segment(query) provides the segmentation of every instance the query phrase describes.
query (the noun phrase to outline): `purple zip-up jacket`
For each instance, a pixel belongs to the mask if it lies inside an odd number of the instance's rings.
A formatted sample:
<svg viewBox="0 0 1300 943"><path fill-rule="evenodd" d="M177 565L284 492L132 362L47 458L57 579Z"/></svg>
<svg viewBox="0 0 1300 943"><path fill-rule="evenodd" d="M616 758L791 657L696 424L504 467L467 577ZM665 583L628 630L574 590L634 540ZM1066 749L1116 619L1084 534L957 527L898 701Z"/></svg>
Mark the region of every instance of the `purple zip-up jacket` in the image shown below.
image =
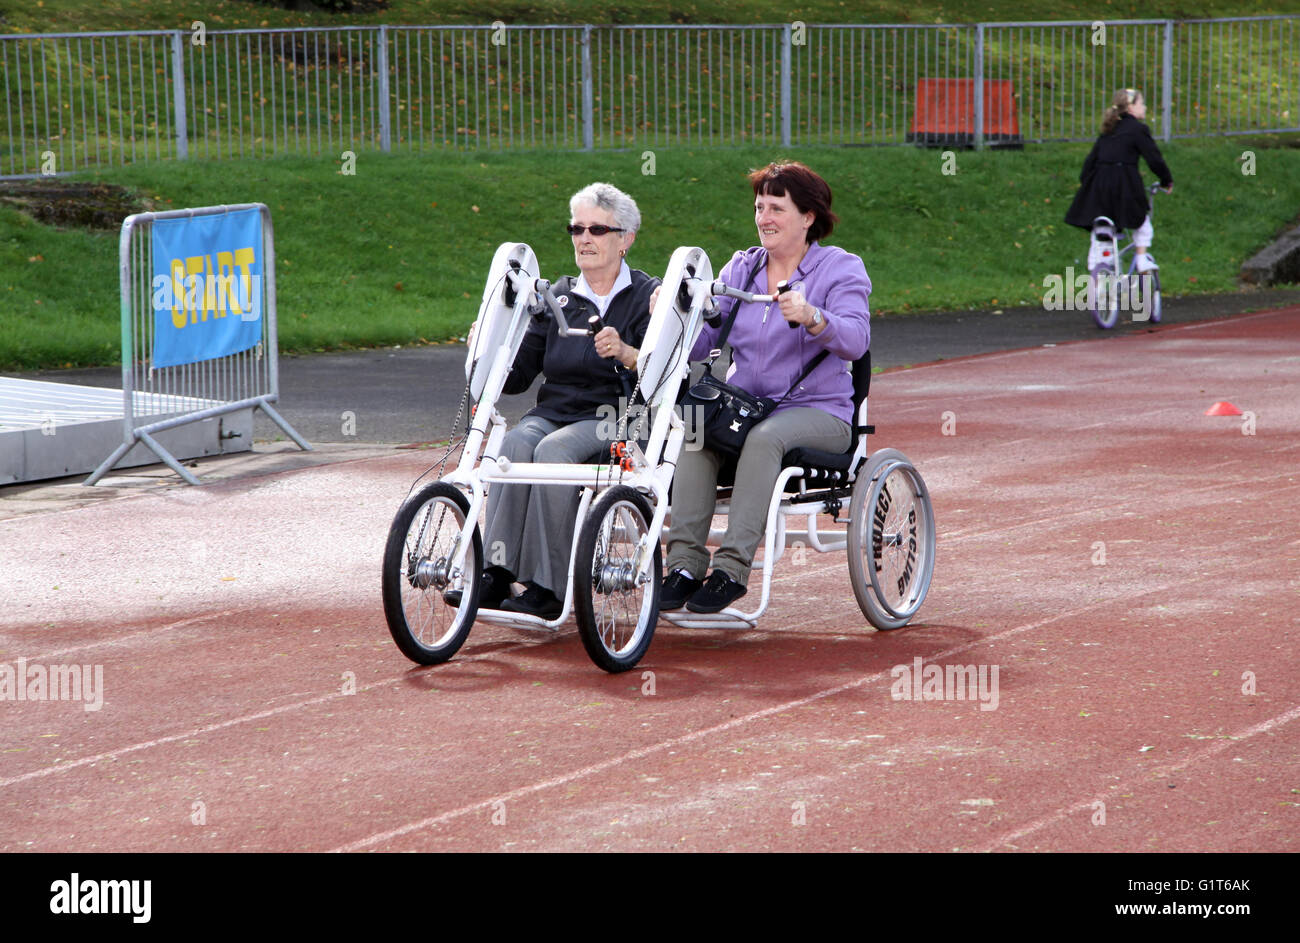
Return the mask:
<svg viewBox="0 0 1300 943"><path fill-rule="evenodd" d="M824 348L830 355L786 398L777 411L795 407L814 407L833 415L853 426L851 363L865 354L870 342L869 309L870 281L861 258L840 248L812 243L789 282L802 290L807 302L818 309L828 324L816 337L801 326L792 330L781 315L778 303L744 303L728 298L717 299L724 322L734 304L741 306L728 340L733 352L733 364L726 380L750 393L779 400L790 388L807 363ZM749 291L759 294L770 293L765 269L767 254L760 246L737 252L717 276L729 286L744 289L756 265L760 270ZM704 360L715 345L722 329L705 326L691 353L691 360Z"/></svg>

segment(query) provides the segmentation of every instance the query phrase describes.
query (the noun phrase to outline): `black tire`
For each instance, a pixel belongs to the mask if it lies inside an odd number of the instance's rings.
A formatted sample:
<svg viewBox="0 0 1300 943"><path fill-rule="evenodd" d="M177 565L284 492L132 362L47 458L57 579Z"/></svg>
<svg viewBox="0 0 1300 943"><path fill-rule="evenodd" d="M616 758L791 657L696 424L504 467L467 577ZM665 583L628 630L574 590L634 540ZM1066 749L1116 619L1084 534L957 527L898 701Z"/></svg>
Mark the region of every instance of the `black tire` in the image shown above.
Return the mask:
<svg viewBox="0 0 1300 943"><path fill-rule="evenodd" d="M1136 276L1138 287L1134 290L1137 294L1137 303L1134 310L1140 310L1145 304L1149 304L1149 322L1154 323L1160 323L1162 318L1162 298L1158 271L1153 269L1147 273ZM1149 300L1143 298L1144 293L1149 295Z"/></svg>
<svg viewBox="0 0 1300 943"><path fill-rule="evenodd" d="M1115 284L1117 280L1111 265L1102 265L1092 271L1092 282L1090 287L1089 306L1090 312L1097 326L1102 329L1111 329L1118 323L1120 310L1120 295L1122 286Z"/></svg>
<svg viewBox="0 0 1300 943"><path fill-rule="evenodd" d="M466 640L477 613L483 562L481 537L477 525L472 530L472 543L465 556L463 575L451 579L444 569L463 527L470 504L462 492L447 482L433 482L408 499L398 511L390 529L384 555L382 581L384 609L389 630L399 649L411 660L424 665L443 663L452 657ZM461 589L460 607L451 607L443 598L445 590Z"/></svg>
<svg viewBox="0 0 1300 943"><path fill-rule="evenodd" d="M933 571L935 544L935 522L929 493L919 473L902 452L885 448L872 454L855 480L850 507L850 522L847 533L850 577L859 606L872 625L881 630L894 630L907 624L918 611L927 594Z"/></svg>
<svg viewBox="0 0 1300 943"><path fill-rule="evenodd" d="M581 526L574 564L575 617L583 644L593 662L607 672L618 673L632 669L641 659L650 645L658 618L661 578L661 547L655 540L648 581L637 586L634 581L634 555L639 541L647 532L654 513L644 495L629 486L616 486L605 492L594 504Z"/></svg>

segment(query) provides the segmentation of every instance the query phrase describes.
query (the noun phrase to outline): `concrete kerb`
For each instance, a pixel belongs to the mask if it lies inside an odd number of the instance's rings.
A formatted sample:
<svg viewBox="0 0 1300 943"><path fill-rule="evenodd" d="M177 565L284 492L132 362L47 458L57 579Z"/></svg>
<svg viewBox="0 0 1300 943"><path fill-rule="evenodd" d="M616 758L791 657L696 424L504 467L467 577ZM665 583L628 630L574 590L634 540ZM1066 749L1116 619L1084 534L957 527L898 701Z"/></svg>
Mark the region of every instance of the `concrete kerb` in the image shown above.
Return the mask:
<svg viewBox="0 0 1300 943"><path fill-rule="evenodd" d="M1296 226L1286 232L1276 240L1246 261L1240 270L1240 278L1245 282L1262 286L1271 286L1286 283L1300 283L1300 226Z"/></svg>

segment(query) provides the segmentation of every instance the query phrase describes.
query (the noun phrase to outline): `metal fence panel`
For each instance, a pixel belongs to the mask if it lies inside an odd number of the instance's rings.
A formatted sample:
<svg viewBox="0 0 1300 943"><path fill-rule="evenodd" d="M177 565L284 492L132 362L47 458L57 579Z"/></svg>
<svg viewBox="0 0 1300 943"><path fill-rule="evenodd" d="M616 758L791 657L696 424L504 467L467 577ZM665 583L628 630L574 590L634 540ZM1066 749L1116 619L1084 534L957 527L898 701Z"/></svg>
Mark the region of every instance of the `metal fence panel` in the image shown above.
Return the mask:
<svg viewBox="0 0 1300 943"><path fill-rule="evenodd" d="M682 27L629 26L597 29L593 33L593 49L595 146L608 147L672 146L676 145L772 143L780 139L780 28L700 26Z"/></svg>
<svg viewBox="0 0 1300 943"><path fill-rule="evenodd" d="M1101 117L1119 88L1140 88L1148 105L1147 122L1157 138L1164 134L1162 113L1159 106L1165 91L1162 84L1163 21L1132 21L1128 22L1057 24L989 24L985 26L984 71L985 79L1010 81L1015 92L1021 132L1026 141L1090 140L1098 134Z"/></svg>
<svg viewBox="0 0 1300 943"><path fill-rule="evenodd" d="M96 164L115 164L175 156L168 34L153 32L33 35L0 39L0 83L3 87L5 133L0 136L0 175L55 173Z"/></svg>
<svg viewBox="0 0 1300 943"><path fill-rule="evenodd" d="M983 113L985 81L1011 83L1021 136L1029 142L1091 139L1115 88L1142 87L1149 105L1148 122L1161 138L1300 129L1300 15L1215 20L1005 23L952 26L866 25L357 27L0 36L0 176L60 172L91 166L191 156L223 158L291 154L338 155L348 150L561 149L696 145L781 144L867 145L907 143L921 79L939 80L938 88L973 88L973 109Z"/></svg>
<svg viewBox="0 0 1300 943"><path fill-rule="evenodd" d="M501 149L522 147L571 148L582 147L581 61L583 28L579 27L395 27L388 29L389 100L394 146L400 149Z"/></svg>
<svg viewBox="0 0 1300 943"><path fill-rule="evenodd" d="M1175 24L1172 63L1178 108L1174 110L1173 136L1183 137L1296 130L1300 123L1300 16L1267 17L1184 21Z"/></svg>
<svg viewBox="0 0 1300 943"><path fill-rule="evenodd" d="M792 144L857 145L898 144L907 142L920 79L971 79L974 74L975 30L962 26L816 26L792 35Z"/></svg>
<svg viewBox="0 0 1300 943"><path fill-rule="evenodd" d="M207 32L204 44L185 43L184 61L190 153L208 157L240 157L288 154L334 154L378 147L380 142L377 89L379 34L375 29L332 28L291 30Z"/></svg>

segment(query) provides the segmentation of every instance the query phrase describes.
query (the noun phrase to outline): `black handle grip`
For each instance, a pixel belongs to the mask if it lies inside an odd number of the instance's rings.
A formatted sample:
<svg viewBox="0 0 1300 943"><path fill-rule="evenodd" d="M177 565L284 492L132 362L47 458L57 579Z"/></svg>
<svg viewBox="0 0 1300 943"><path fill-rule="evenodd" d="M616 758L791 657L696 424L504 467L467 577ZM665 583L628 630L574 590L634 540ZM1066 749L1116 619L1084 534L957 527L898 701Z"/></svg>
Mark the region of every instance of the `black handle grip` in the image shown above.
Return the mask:
<svg viewBox="0 0 1300 943"><path fill-rule="evenodd" d="M710 298L706 304L704 311L704 319L706 324L712 328L717 328L721 326L722 322L722 314L718 305Z"/></svg>
<svg viewBox="0 0 1300 943"><path fill-rule="evenodd" d="M777 290L776 294L779 296L792 290L792 286L787 281L783 280L777 283ZM788 321L787 326L793 329L800 326L796 322Z"/></svg>
<svg viewBox="0 0 1300 943"><path fill-rule="evenodd" d="M589 323L588 332L592 337L606 326L599 314L592 314L588 319Z"/></svg>
<svg viewBox="0 0 1300 943"><path fill-rule="evenodd" d="M517 304L517 293L513 282L507 275L504 279L503 301L506 306L512 308ZM518 272L521 267L519 262L514 259L510 259L507 266L512 270Z"/></svg>

